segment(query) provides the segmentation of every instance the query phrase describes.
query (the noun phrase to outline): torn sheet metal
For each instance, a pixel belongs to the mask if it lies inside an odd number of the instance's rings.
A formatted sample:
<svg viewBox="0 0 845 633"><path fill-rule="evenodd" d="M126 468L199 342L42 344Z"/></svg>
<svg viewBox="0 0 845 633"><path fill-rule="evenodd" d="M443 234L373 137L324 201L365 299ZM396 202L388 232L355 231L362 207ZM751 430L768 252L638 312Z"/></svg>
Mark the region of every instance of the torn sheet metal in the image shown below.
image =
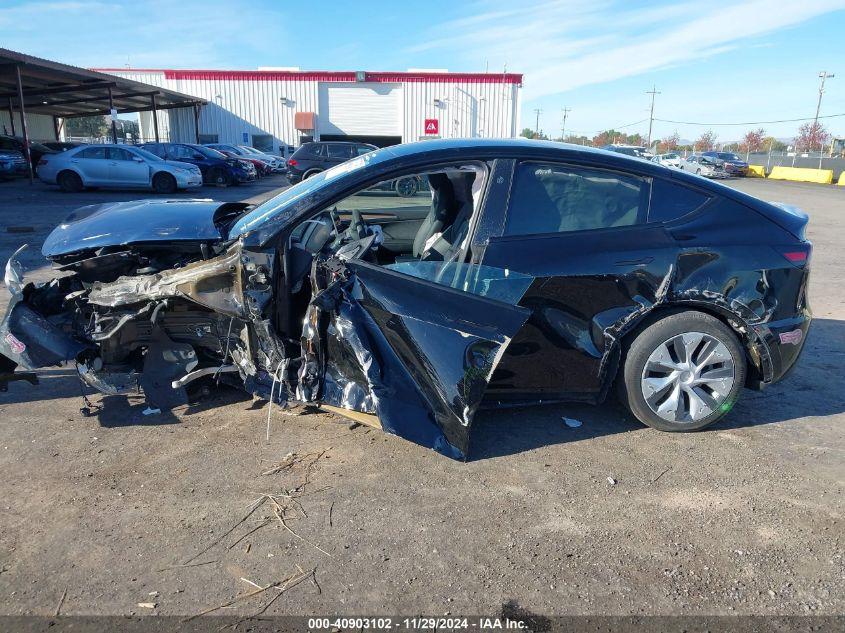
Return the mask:
<svg viewBox="0 0 845 633"><path fill-rule="evenodd" d="M224 314L239 316L244 314L244 307L238 299L240 295L240 248L233 247L223 255L213 259L192 263L183 267L148 275L124 276L111 283L95 283L88 295L88 303L106 307L114 307L175 297L185 298Z"/></svg>
<svg viewBox="0 0 845 633"><path fill-rule="evenodd" d="M383 429L456 459L465 459L469 451L470 427L493 371L514 334L523 326L531 311L515 305L533 280L530 276L515 273L508 282L503 270L494 275L495 279L480 279L478 266L437 264L441 267L440 285L427 280L428 274L417 277L358 261L346 262L343 271L333 270L334 282L317 294L310 307L303 339L303 355L306 361L300 374L300 396L348 409L377 415ZM512 304L485 297L483 293L512 297ZM474 289L479 293L457 291L451 284Z"/></svg>

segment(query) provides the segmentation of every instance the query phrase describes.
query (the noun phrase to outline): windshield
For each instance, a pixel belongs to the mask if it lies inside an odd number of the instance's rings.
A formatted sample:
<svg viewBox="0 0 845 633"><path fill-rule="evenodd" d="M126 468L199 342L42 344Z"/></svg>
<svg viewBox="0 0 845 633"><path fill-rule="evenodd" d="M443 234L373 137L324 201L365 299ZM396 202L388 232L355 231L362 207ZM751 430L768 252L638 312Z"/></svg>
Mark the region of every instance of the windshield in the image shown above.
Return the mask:
<svg viewBox="0 0 845 633"><path fill-rule="evenodd" d="M717 154L718 158L725 160L737 161L741 159L737 155L732 153L721 152Z"/></svg>
<svg viewBox="0 0 845 633"><path fill-rule="evenodd" d="M263 154L263 152L258 151L258 150L250 146L239 146L241 149L250 154Z"/></svg>
<svg viewBox="0 0 845 633"><path fill-rule="evenodd" d="M139 155L149 161L156 162L163 162L163 159L148 151L144 149L137 147L132 147L131 151Z"/></svg>
<svg viewBox="0 0 845 633"><path fill-rule="evenodd" d="M258 238L263 244L282 224L295 215L298 210L297 204L327 184L345 175L359 170L366 166L377 153L372 153L345 162L322 172L316 174L290 187L276 196L256 207L237 221L232 227L229 233L230 237L235 237L256 230L261 229L261 233Z"/></svg>

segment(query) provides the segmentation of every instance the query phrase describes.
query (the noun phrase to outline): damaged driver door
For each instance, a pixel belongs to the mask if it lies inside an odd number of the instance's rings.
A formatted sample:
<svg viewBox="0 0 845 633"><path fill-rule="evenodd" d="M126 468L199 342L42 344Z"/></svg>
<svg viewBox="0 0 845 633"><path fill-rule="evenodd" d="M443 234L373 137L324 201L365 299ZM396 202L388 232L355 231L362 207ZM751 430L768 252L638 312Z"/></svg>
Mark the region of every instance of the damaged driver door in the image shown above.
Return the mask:
<svg viewBox="0 0 845 633"><path fill-rule="evenodd" d="M494 370L509 342L528 319L530 311L517 305L534 280L532 276L489 266L451 262L413 261L381 266L357 260L339 261L334 258L314 267L325 275L310 306L303 332L304 361L299 383L300 399L317 401L338 408L372 415L374 423L387 431L457 459L467 458L470 426Z"/></svg>

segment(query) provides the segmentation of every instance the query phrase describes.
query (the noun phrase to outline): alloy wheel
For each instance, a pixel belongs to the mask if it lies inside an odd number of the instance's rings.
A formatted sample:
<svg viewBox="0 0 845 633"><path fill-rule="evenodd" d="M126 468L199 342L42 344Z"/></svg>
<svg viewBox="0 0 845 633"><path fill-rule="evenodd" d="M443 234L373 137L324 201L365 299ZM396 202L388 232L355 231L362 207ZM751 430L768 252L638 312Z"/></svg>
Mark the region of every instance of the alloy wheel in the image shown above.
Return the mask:
<svg viewBox="0 0 845 633"><path fill-rule="evenodd" d="M641 379L641 390L646 403L653 412L667 421L693 423L704 419L725 405L735 380L735 364L727 346L716 337L700 332L687 332L672 337L661 344L651 353L644 367Z"/></svg>

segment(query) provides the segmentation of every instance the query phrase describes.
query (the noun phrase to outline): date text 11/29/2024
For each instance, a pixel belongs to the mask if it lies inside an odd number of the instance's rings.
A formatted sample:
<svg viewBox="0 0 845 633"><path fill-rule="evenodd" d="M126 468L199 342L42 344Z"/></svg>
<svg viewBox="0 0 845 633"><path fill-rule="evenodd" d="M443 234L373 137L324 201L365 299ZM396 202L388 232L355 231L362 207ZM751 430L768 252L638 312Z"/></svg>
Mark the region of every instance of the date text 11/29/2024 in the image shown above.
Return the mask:
<svg viewBox="0 0 845 633"><path fill-rule="evenodd" d="M433 617L420 616L409 618L371 617L308 618L308 630L312 631L327 630L361 630L384 631L392 630L407 631L452 631L471 630L486 631L509 630L526 630L528 625L522 620L503 617Z"/></svg>

